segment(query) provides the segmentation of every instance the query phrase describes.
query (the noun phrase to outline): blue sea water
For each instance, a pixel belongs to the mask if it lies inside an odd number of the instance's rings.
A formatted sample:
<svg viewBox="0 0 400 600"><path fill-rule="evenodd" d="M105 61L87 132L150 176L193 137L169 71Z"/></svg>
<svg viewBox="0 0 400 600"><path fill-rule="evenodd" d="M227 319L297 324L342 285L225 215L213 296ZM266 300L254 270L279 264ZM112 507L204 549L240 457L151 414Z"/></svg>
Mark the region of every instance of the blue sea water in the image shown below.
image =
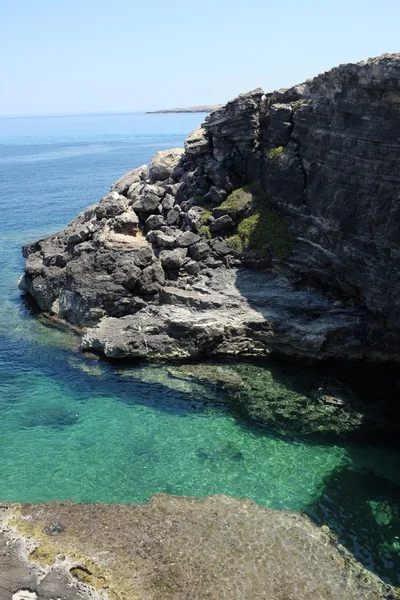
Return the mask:
<svg viewBox="0 0 400 600"><path fill-rule="evenodd" d="M202 496L218 493L250 498L264 506L308 513L318 524L326 523L338 533L343 543L368 567L389 580L400 585L400 452L372 445L282 437L244 421L232 408L220 385L214 382L173 377L170 365L117 365L85 358L78 351L79 340L70 333L53 329L34 317L16 287L24 266L20 246L62 228L82 209L100 199L108 191L111 183L125 172L147 162L158 149L183 146L184 137L204 119L202 114L150 115L148 114L0 119L0 501L36 501L51 500L142 502L158 492Z"/></svg>

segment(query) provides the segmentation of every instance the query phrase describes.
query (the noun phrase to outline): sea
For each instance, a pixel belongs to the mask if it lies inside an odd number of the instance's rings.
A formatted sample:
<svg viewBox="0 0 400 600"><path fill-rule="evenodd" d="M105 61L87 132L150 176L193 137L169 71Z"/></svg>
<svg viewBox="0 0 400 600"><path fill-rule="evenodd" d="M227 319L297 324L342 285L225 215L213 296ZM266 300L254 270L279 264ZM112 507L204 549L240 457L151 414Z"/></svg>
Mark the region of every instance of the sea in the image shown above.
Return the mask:
<svg viewBox="0 0 400 600"><path fill-rule="evenodd" d="M80 502L144 502L157 492L201 497L219 493L250 499L266 507L305 513L318 525L327 524L342 542L365 566L388 582L400 585L400 452L395 446L376 442L280 435L250 420L234 406L220 381L179 374L173 364L119 363L87 358L79 352L79 340L73 333L48 326L16 286L25 266L20 246L62 229L80 210L97 201L109 191L112 182L129 170L148 162L156 151L183 145L186 135L203 121L205 114L138 114L0 118L0 502L34 502L71 499ZM239 376L234 363L227 367L233 379ZM292 369L301 371L301 365L291 365Z"/></svg>

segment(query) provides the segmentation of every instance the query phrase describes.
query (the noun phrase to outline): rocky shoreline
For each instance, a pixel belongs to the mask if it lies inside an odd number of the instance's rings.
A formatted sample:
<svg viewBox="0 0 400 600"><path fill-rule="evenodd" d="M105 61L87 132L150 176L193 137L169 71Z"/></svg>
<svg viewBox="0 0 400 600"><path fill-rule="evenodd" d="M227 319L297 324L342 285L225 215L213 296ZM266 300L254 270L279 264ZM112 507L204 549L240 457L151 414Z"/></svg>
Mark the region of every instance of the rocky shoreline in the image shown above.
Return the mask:
<svg viewBox="0 0 400 600"><path fill-rule="evenodd" d="M400 359L400 205L398 199L400 164L399 141L396 132L400 123L400 54L338 67L294 88L267 94L258 89L240 96L211 114L185 141L185 148L158 152L149 165L135 169L114 183L109 194L76 217L62 232L23 247L27 262L20 288L35 298L41 310L83 329L82 349L101 352L110 357L175 358L216 355L267 355L273 353L309 360L335 359L398 363Z"/></svg>
<svg viewBox="0 0 400 600"><path fill-rule="evenodd" d="M158 494L143 505L52 503L17 505L3 505L0 510L0 536L2 551L0 566L0 598L17 600L58 599L68 600L108 598L118 600L145 599L150 600L206 598L234 600L240 597L264 600L352 600L357 597L366 600L394 600L400 597L397 591L363 568L339 543L327 526L317 528L305 515L263 508L251 502L220 495L199 499Z"/></svg>

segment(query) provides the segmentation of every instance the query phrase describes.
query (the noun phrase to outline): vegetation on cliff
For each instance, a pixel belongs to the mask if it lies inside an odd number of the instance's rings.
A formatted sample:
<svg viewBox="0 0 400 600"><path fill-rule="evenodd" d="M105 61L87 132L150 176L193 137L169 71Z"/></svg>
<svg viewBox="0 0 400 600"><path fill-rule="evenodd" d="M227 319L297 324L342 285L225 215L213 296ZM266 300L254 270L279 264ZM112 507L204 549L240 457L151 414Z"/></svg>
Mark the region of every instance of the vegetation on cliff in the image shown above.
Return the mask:
<svg viewBox="0 0 400 600"><path fill-rule="evenodd" d="M259 183L254 183L233 191L219 207L228 213L236 213L239 217L235 232L226 239L227 243L238 252L249 250L255 251L259 257L265 257L271 254L275 258L283 260L291 253L293 246L293 236L287 224L278 211L272 208Z"/></svg>

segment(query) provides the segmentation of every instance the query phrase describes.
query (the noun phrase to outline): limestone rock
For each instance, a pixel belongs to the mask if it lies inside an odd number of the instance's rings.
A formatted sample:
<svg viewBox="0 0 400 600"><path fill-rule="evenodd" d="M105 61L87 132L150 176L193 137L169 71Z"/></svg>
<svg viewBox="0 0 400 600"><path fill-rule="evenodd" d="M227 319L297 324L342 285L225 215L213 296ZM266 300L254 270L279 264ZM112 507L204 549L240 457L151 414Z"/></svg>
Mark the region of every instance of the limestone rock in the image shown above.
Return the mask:
<svg viewBox="0 0 400 600"><path fill-rule="evenodd" d="M212 599L280 600L284 598L300 600L389 600L399 598L398 593L375 575L363 568L338 541L328 527L318 527L305 515L261 507L248 500L219 495L196 499L158 493L144 504L78 504L73 502L29 504L18 507L6 504L4 510L14 527L2 525L1 540L8 551L0 565L0 576L13 590L19 590L18 581L23 580L45 600L52 598L98 600L102 591L115 598L142 598L148 600L170 600L171 589L180 590L175 595L179 600ZM85 564L92 565L88 579L98 588L98 593L81 584L75 586L67 569L71 567L71 557L77 557ZM37 538L39 556L48 552L51 556L66 557L65 561L59 559L50 567L38 567L28 555L29 542ZM68 525L60 535L48 536L42 532L55 522L64 523ZM46 593L46 584L50 582L53 573L53 592Z"/></svg>
<svg viewBox="0 0 400 600"><path fill-rule="evenodd" d="M149 169L147 165L143 165L135 169L124 175L119 179L111 186L111 190L123 195L127 195L128 190L132 184L135 184L147 180L149 172Z"/></svg>
<svg viewBox="0 0 400 600"><path fill-rule="evenodd" d="M169 178L173 170L178 164L181 157L185 150L177 148L178 149L160 151L155 154L150 163L149 168L149 178L151 183L163 181Z"/></svg>
<svg viewBox="0 0 400 600"><path fill-rule="evenodd" d="M397 134L400 124L400 54L392 54L355 64L341 65L303 84L268 94L259 89L241 95L214 112L186 139L185 150L162 151L155 156L149 169L140 166L118 180L103 200L79 214L62 232L25 246L22 252L27 259L22 289L36 299L41 309L76 325L89 327L82 344L114 356L199 356L203 354L267 354L272 351L296 358L318 360L326 358L400 362L400 157ZM260 192L258 205L253 203L248 184L256 182ZM163 266L176 291L167 293ZM179 253L175 249L187 250L187 256Z"/></svg>

